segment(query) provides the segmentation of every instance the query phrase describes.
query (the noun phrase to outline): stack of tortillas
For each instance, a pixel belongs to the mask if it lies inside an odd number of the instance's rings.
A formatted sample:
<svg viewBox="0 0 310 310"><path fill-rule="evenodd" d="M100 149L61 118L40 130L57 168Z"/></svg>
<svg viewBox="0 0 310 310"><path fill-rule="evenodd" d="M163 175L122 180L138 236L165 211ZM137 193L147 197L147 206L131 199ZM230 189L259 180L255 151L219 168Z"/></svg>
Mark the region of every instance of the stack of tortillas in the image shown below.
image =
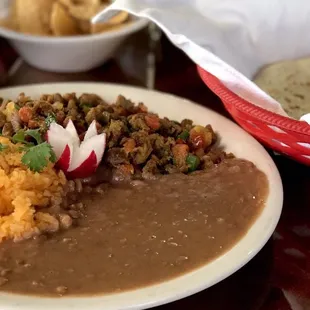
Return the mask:
<svg viewBox="0 0 310 310"><path fill-rule="evenodd" d="M265 67L258 73L254 80L257 85L282 105L286 113L293 118L298 119L303 115L310 112L310 58L296 60L279 62Z"/></svg>

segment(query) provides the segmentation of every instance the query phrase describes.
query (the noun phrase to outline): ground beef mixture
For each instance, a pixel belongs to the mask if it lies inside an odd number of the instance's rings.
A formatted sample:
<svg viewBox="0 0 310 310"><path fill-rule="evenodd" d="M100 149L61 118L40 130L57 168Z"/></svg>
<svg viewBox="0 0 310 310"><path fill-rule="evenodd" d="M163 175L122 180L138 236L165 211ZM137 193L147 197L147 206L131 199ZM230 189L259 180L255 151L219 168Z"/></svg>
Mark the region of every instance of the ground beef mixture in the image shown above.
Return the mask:
<svg viewBox="0 0 310 310"><path fill-rule="evenodd" d="M83 94L78 97L75 93L42 95L39 100L34 100L21 93L15 101L2 101L0 109L0 130L3 136L11 137L19 131L29 129L40 129L43 136L52 120L65 127L71 118L82 140L89 125L96 119L98 132L106 132L108 141L103 162L123 178L130 177L141 177L150 179L156 174L185 173L209 168L225 159L234 156L214 148L217 138L210 124L206 126L195 125L191 120L185 119L179 122L160 117L156 114L149 112L147 108L143 103L135 104L120 94L114 103L109 104L96 94Z"/></svg>

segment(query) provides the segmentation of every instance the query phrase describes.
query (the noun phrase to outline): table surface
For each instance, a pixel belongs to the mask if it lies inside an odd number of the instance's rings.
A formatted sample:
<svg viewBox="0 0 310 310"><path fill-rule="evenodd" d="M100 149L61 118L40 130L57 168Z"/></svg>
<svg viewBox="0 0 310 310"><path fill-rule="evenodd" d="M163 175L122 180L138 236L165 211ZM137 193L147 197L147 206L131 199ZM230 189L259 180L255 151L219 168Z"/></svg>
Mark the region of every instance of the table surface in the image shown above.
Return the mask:
<svg viewBox="0 0 310 310"><path fill-rule="evenodd" d="M233 275L213 287L191 297L155 309L161 310L183 310L191 308L197 310L203 309L220 310L301 310L310 309L310 168L299 164L287 158L274 154L269 150L280 172L283 182L285 196L283 211L279 224L274 235L254 259ZM68 81L88 81L120 83L145 87L150 84L147 80L148 75L146 68L149 51L148 36L145 30L131 37L119 51L115 58L102 66L89 72L70 74L60 74L41 71L29 66L18 58L16 54L5 41L0 39L0 80L1 87L37 83ZM163 36L159 43L153 51L156 56L154 88L158 90L175 94L187 98L229 117L220 101L203 83L198 76L195 65L179 50L175 47Z"/></svg>

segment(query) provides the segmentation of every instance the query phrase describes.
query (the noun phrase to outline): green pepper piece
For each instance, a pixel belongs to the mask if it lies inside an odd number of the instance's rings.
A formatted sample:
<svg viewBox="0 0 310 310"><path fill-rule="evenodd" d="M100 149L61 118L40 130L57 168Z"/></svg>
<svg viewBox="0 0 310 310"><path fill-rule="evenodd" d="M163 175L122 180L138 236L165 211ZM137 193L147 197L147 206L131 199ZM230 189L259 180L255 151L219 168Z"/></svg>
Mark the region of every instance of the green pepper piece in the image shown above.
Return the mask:
<svg viewBox="0 0 310 310"><path fill-rule="evenodd" d="M84 103L80 105L80 106L85 114L87 114L93 106L91 104L87 103Z"/></svg>
<svg viewBox="0 0 310 310"><path fill-rule="evenodd" d="M186 162L188 166L188 171L191 172L195 171L198 167L200 163L200 159L195 155L191 154L189 154L186 159Z"/></svg>
<svg viewBox="0 0 310 310"><path fill-rule="evenodd" d="M186 129L185 131L184 131L180 134L178 135L177 139L180 139L186 142L189 137L190 134L189 133Z"/></svg>
<svg viewBox="0 0 310 310"><path fill-rule="evenodd" d="M17 111L19 111L21 107L19 105L15 103L14 102L14 106Z"/></svg>

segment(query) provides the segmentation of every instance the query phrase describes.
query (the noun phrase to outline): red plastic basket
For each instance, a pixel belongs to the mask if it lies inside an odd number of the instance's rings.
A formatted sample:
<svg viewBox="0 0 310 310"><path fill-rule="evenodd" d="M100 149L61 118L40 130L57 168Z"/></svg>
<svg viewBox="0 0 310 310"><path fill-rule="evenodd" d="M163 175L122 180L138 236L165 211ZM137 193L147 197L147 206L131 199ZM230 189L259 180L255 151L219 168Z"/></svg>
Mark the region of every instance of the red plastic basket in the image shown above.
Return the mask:
<svg viewBox="0 0 310 310"><path fill-rule="evenodd" d="M286 155L306 165L310 165L310 125L305 122L295 120L279 115L256 106L240 97L231 91L222 84L219 79L214 76L200 67L198 67L198 71L203 81L222 101L225 107L238 124L268 147L278 152Z"/></svg>

